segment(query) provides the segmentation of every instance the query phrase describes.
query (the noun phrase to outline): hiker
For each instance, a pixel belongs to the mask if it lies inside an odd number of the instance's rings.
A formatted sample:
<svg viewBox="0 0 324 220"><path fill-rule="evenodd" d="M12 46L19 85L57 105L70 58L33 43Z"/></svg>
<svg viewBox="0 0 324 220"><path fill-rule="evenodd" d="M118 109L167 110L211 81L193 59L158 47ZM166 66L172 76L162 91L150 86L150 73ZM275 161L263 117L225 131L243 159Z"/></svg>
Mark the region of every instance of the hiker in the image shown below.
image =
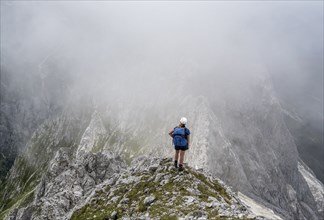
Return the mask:
<svg viewBox="0 0 324 220"><path fill-rule="evenodd" d="M175 150L174 166L180 170L178 171L182 171L183 169L183 164L185 151L189 149L190 141L190 130L187 128L185 126L187 122L187 119L184 117L183 116L180 120L180 124L168 133L173 138L173 142ZM180 152L180 156L179 167L178 166L178 162L179 154Z"/></svg>

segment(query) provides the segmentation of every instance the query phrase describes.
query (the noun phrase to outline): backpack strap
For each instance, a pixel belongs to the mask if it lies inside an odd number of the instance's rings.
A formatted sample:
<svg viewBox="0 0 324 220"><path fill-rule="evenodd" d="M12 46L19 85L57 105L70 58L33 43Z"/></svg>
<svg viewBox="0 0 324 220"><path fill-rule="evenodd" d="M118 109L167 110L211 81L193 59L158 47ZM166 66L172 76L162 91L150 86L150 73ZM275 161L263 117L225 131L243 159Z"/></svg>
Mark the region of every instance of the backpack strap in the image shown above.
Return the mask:
<svg viewBox="0 0 324 220"><path fill-rule="evenodd" d="M184 138L187 139L186 130L188 128L184 127Z"/></svg>

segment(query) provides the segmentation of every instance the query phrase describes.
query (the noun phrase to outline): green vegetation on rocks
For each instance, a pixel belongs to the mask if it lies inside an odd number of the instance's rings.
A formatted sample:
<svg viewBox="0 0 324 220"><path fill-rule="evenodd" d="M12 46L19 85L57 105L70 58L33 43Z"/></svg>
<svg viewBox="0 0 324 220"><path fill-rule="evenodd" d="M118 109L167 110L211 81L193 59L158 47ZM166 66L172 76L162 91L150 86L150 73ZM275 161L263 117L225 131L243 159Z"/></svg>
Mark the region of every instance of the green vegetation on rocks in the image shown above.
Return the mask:
<svg viewBox="0 0 324 220"><path fill-rule="evenodd" d="M246 210L236 198L215 179L189 167L180 173L173 167L172 159L156 159L151 161L148 166L142 165L129 170L112 179L109 180L104 183L101 190L97 190L88 203L73 212L71 219L111 219L112 214L118 218L125 217L140 218L163 219L176 219L179 217L185 217L195 219L199 217L205 217L209 219L244 219L248 214Z"/></svg>
<svg viewBox="0 0 324 220"><path fill-rule="evenodd" d="M15 167L16 169L11 172L16 172L15 175L12 175L12 180L2 187L0 191L2 210L0 214L0 218L1 220L4 216L10 209L23 207L28 204L33 200L34 192L36 188L40 178L39 171L23 157L18 157L15 162Z"/></svg>
<svg viewBox="0 0 324 220"><path fill-rule="evenodd" d="M17 157L11 170L9 171L7 179L0 185L0 219L3 219L7 213L15 208L20 208L31 204L34 198L34 193L43 175L46 171L48 167L48 164L55 154L60 149L65 149L71 156L77 147L77 141L83 128L79 127L79 122L72 122L63 117L45 122L38 130L36 130L27 145L26 151L22 155Z"/></svg>

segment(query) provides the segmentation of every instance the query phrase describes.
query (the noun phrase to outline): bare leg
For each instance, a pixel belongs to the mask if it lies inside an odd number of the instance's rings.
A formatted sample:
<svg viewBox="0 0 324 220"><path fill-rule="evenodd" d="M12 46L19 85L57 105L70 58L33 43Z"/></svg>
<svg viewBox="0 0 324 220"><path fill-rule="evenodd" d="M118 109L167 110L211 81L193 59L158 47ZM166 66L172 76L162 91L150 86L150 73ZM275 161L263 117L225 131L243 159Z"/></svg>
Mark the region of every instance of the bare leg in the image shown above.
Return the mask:
<svg viewBox="0 0 324 220"><path fill-rule="evenodd" d="M185 151L181 150L180 153L180 160L179 164L182 165L183 165L184 157Z"/></svg>
<svg viewBox="0 0 324 220"><path fill-rule="evenodd" d="M178 160L179 154L179 150L177 150L175 151L174 164L175 168L179 167L178 166Z"/></svg>
<svg viewBox="0 0 324 220"><path fill-rule="evenodd" d="M178 161L179 154L179 150L177 150L176 149L175 154L174 160L177 161Z"/></svg>

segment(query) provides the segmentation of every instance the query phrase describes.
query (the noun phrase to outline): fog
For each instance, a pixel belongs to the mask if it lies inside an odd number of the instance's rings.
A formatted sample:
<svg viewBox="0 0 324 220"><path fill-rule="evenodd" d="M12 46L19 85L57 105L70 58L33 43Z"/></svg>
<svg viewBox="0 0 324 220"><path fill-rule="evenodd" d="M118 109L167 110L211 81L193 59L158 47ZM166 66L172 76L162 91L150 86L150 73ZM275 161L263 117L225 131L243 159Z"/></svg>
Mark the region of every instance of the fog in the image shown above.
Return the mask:
<svg viewBox="0 0 324 220"><path fill-rule="evenodd" d="M50 1L45 2L31 1L1 1L1 72L9 74L13 82L10 87L32 87L30 96L38 91L44 95L56 93L62 99L73 99L86 95L102 101L131 100L138 102L149 102L162 95L171 96L177 89L190 94L208 94L211 88L217 88L217 93L236 96L245 96L239 88L241 84L255 82L264 77L271 79L278 94L306 114L311 113L314 120L323 119L323 1L292 1L280 2L274 1L258 2L254 1L206 2L128 1L117 2L113 1L62 1L58 2Z"/></svg>

